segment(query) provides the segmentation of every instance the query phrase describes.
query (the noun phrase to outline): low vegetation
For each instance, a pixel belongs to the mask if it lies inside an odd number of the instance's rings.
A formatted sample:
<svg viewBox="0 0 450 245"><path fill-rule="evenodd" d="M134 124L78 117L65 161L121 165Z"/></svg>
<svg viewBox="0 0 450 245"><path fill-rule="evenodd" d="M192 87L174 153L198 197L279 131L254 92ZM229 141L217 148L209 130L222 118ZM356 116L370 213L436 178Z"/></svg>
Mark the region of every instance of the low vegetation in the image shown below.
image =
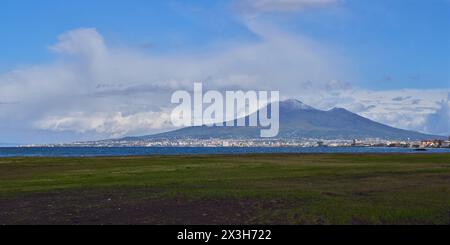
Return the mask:
<svg viewBox="0 0 450 245"><path fill-rule="evenodd" d="M119 157L109 158L8 158L0 159L0 224L450 224L450 154L256 154L252 155Z"/></svg>

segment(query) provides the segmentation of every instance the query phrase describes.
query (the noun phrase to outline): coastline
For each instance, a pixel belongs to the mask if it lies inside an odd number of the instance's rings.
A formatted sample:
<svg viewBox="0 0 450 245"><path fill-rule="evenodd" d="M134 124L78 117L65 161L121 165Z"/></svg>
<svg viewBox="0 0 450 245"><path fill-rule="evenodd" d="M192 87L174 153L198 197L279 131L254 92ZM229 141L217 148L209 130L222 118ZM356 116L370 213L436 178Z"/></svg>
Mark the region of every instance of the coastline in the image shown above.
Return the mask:
<svg viewBox="0 0 450 245"><path fill-rule="evenodd" d="M428 148L425 150L416 150L415 148L393 147L24 147L0 148L0 158L21 157L107 157L146 156L165 155L169 156L192 155L212 155L216 156L220 155L267 154L360 154L423 154L450 153L450 148Z"/></svg>

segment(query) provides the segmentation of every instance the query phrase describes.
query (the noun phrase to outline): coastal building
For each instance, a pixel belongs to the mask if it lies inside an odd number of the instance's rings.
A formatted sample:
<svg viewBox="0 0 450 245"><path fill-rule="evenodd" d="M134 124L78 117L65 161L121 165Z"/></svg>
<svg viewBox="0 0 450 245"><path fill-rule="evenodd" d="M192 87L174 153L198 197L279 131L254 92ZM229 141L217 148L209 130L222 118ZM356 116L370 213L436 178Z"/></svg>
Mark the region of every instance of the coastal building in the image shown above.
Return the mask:
<svg viewBox="0 0 450 245"><path fill-rule="evenodd" d="M435 139L431 139L433 140L422 140L420 146L421 147L427 148L431 148L446 147L443 145L447 145L448 148L448 141L441 140Z"/></svg>

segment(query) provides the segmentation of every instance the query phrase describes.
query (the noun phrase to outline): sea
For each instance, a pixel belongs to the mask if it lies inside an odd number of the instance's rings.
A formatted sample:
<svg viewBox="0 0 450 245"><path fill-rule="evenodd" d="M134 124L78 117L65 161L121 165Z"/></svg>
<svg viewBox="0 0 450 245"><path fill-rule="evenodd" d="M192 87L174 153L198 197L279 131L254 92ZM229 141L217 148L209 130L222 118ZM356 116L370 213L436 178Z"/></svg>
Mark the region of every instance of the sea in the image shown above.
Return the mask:
<svg viewBox="0 0 450 245"><path fill-rule="evenodd" d="M0 158L17 157L94 157L117 156L140 156L163 155L195 155L218 154L247 154L270 153L394 153L417 154L442 153L450 153L450 148L439 148L427 149L424 151L418 151L412 148L380 147L112 147L108 148L102 147L0 147Z"/></svg>

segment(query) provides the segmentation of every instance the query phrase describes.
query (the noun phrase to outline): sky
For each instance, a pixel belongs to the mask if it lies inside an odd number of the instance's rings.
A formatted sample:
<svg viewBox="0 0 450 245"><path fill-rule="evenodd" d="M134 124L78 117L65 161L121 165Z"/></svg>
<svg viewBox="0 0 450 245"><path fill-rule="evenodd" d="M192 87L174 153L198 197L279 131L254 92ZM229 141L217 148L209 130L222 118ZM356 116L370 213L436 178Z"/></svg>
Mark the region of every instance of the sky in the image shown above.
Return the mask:
<svg viewBox="0 0 450 245"><path fill-rule="evenodd" d="M282 98L295 98L322 110L341 107L369 118L392 126L434 134L449 135L450 111L449 107L450 77L450 1L446 0L219 0L177 0L157 1L133 0L125 1L5 0L1 2L0 15L0 144L22 144L68 142L157 133L173 129L170 123L170 96L176 89L192 89L194 81L202 81L209 89L280 90Z"/></svg>

